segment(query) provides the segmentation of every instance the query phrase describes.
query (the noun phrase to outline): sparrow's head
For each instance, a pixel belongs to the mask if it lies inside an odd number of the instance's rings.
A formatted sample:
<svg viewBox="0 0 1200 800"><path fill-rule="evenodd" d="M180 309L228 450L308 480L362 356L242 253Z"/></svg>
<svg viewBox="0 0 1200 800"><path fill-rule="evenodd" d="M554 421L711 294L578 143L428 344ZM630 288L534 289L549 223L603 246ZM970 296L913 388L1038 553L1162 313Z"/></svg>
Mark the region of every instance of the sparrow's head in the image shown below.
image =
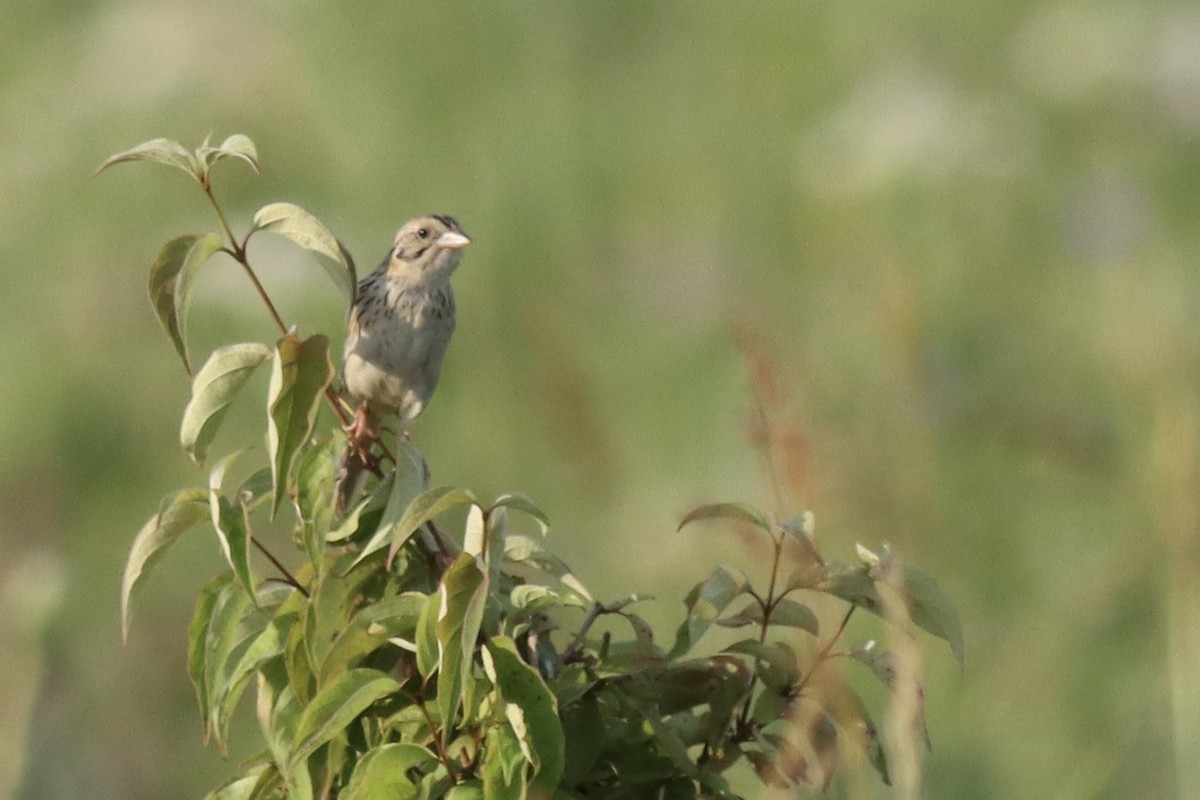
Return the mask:
<svg viewBox="0 0 1200 800"><path fill-rule="evenodd" d="M414 216L399 229L390 257L389 272L422 279L448 278L458 265L462 249L471 243L454 218L443 215Z"/></svg>

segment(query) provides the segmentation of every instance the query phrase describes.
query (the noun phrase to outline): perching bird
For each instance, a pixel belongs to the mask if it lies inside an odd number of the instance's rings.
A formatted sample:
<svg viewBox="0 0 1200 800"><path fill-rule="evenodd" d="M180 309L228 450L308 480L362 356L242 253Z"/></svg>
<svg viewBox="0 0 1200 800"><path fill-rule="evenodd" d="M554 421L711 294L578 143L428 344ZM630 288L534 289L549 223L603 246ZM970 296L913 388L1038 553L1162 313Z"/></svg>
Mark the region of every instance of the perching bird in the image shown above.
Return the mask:
<svg viewBox="0 0 1200 800"><path fill-rule="evenodd" d="M378 434L371 421L377 414L396 413L404 427L423 412L438 383L447 346L455 327L455 301L449 280L470 240L454 218L440 214L412 218L400 228L391 251L377 270L359 282L347 332L342 375L347 392L359 405L350 429L351 451L347 466L377 470L377 462L367 457L367 450Z"/></svg>
<svg viewBox="0 0 1200 800"><path fill-rule="evenodd" d="M451 216L432 215L412 218L400 228L391 251L380 267L359 283L346 337L343 377L349 394L374 410L398 414L402 424L409 423L423 411L437 386L446 349L455 327L455 302L449 279L459 264L462 249L471 242Z"/></svg>

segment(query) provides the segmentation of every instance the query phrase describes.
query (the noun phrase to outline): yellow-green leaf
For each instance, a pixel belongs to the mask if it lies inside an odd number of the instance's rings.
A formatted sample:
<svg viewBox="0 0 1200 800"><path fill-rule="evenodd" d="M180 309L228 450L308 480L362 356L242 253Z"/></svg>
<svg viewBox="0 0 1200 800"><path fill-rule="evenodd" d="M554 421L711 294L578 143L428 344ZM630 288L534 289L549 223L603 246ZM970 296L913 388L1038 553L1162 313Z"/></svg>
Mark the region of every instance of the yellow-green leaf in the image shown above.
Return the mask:
<svg viewBox="0 0 1200 800"><path fill-rule="evenodd" d="M305 209L290 203L279 202L267 205L255 213L253 220L254 230L265 230L279 234L321 257L321 264L340 292L348 314L354 300L357 280L354 262L344 247L319 219Z"/></svg>
<svg viewBox="0 0 1200 800"><path fill-rule="evenodd" d="M122 632L124 640L128 639L133 596L151 567L163 556L167 548L184 533L208 517L208 506L206 494L203 490L193 489L174 493L164 498L157 513L144 525L135 538L126 565L122 582L121 603Z"/></svg>
<svg viewBox="0 0 1200 800"><path fill-rule="evenodd" d="M182 170L198 181L201 173L200 165L192 153L176 141L164 138L157 138L138 145L130 149L113 155L103 161L94 171L93 177L114 164L135 161L148 161L175 167Z"/></svg>
<svg viewBox="0 0 1200 800"><path fill-rule="evenodd" d="M259 343L241 343L216 349L193 379L192 396L185 408L180 430L181 446L196 463L203 464L208 445L212 440L231 403L257 367L271 355L271 348Z"/></svg>
<svg viewBox="0 0 1200 800"><path fill-rule="evenodd" d="M328 339L320 333L302 341L292 333L279 340L274 354L268 400L269 421L268 428L268 447L273 479L272 515L276 512L287 490L296 455L313 431L322 394L333 378L334 369L330 360Z"/></svg>
<svg viewBox="0 0 1200 800"><path fill-rule="evenodd" d="M173 238L162 248L150 268L148 286L151 303L161 324L171 340L189 375L193 374L186 344L185 316L188 309L191 279L199 265L221 247L221 240L216 234L211 233L204 236L184 235Z"/></svg>
<svg viewBox="0 0 1200 800"><path fill-rule="evenodd" d="M321 746L345 730L358 716L375 702L399 690L400 684L386 674L377 670L364 668L344 671L316 694L302 713L288 759L289 766L293 768Z"/></svg>
<svg viewBox="0 0 1200 800"><path fill-rule="evenodd" d="M496 685L504 701L520 708L524 730L513 729L515 734L526 744L532 756L535 772L530 788L532 796L548 796L557 788L565 763L565 739L559 718L556 699L539 674L520 657L513 639L506 637L492 637L484 649L485 670ZM509 715L511 725L515 715Z"/></svg>

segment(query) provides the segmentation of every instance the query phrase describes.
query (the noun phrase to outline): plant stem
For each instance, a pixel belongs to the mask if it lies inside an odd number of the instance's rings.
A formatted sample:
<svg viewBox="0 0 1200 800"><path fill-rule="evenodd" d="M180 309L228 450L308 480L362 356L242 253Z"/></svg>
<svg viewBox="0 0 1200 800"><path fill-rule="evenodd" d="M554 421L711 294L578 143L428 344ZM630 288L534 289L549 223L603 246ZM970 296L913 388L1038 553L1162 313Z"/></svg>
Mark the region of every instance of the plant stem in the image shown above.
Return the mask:
<svg viewBox="0 0 1200 800"><path fill-rule="evenodd" d="M284 577L285 582L292 586L307 598L311 595L305 588L274 556L257 538L251 535L250 540L256 547L275 567Z"/></svg>
<svg viewBox="0 0 1200 800"><path fill-rule="evenodd" d="M287 335L289 329L255 272L249 264L244 243L239 244L224 214L211 190L211 186L202 182L202 188L214 211L230 244L225 250L236 262L240 264L256 290L281 334ZM331 386L327 386L324 393L327 401L343 428L349 427L350 419L343 409L336 393Z"/></svg>

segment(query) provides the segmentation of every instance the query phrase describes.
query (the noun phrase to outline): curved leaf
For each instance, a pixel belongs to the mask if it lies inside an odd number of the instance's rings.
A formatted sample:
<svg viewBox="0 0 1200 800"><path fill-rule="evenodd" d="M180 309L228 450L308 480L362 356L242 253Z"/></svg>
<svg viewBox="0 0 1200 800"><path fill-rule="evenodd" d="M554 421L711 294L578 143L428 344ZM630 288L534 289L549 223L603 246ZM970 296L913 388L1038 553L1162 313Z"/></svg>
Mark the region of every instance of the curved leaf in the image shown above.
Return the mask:
<svg viewBox="0 0 1200 800"><path fill-rule="evenodd" d="M547 534L550 524L547 515L528 498L523 495L515 493L503 494L496 499L488 510L488 514L499 508L507 508L520 511L534 519L539 525L540 530L543 536Z"/></svg>
<svg viewBox="0 0 1200 800"><path fill-rule="evenodd" d="M391 530L392 543L389 549L387 562L389 569L396 554L408 539L424 524L446 512L455 508L479 503L474 494L468 490L454 487L438 487L424 492L414 498Z"/></svg>
<svg viewBox="0 0 1200 800"><path fill-rule="evenodd" d="M289 768L293 768L321 746L342 732L360 714L377 701L399 690L401 684L377 669L351 669L341 674L316 694L301 715L288 760Z"/></svg>
<svg viewBox="0 0 1200 800"><path fill-rule="evenodd" d="M717 619L727 606L738 596L744 593L750 585L748 579L741 571L729 566L718 566L709 577L694 587L686 598L687 618L677 631L676 640L670 656L679 656L686 652Z"/></svg>
<svg viewBox="0 0 1200 800"><path fill-rule="evenodd" d="M960 667L964 664L965 648L961 625L956 610L933 577L919 567L905 563L903 567L904 592L912 621L926 631L947 641Z"/></svg>
<svg viewBox="0 0 1200 800"><path fill-rule="evenodd" d="M164 138L158 138L143 143L123 152L112 155L100 164L93 173L93 177L114 164L135 161L148 161L175 167L186 172L198 181L202 172L195 156L178 142Z"/></svg>
<svg viewBox="0 0 1200 800"><path fill-rule="evenodd" d="M198 153L203 160L206 170L211 169L212 165L223 159L233 157L246 161L256 174L260 172L257 150L252 140L243 134L234 134L226 138L218 147L203 146L199 149Z"/></svg>
<svg viewBox="0 0 1200 800"><path fill-rule="evenodd" d="M253 220L254 230L264 230L276 233L321 256L321 263L341 294L348 313L354 301L357 280L355 266L348 252L323 223L315 215L294 204L281 202L267 205L255 213Z"/></svg>
<svg viewBox="0 0 1200 800"><path fill-rule="evenodd" d="M259 343L242 343L216 349L193 379L192 395L185 409L180 430L181 446L196 463L203 464L207 447L212 440L231 403L257 367L271 355L271 348Z"/></svg>
<svg viewBox="0 0 1200 800"><path fill-rule="evenodd" d="M182 323L179 317L176 299L180 273L189 262L193 249L202 238L206 240L217 235L211 233L204 237L189 234L176 237L168 241L160 251L150 268L148 286L151 303L161 324L171 340L189 375L192 374ZM216 239L218 248L220 240ZM206 243L204 249L211 245Z"/></svg>
<svg viewBox="0 0 1200 800"><path fill-rule="evenodd" d="M759 511L751 506L741 503L718 503L701 506L688 513L679 524L678 529L682 528L693 521L705 519L723 519L740 521L748 523L768 532L772 531L772 525L769 519Z"/></svg>
<svg viewBox="0 0 1200 800"><path fill-rule="evenodd" d="M167 303L167 297L155 296L155 285L168 278L173 279L169 288L173 319L175 343L189 373L191 369L190 357L187 351L187 318L191 302L191 287L199 270L210 257L222 249L222 239L214 232L196 238L184 254L174 273L169 273L174 265L166 265L157 276L155 270L159 265L159 261L153 266L150 279L152 300L162 319L161 307ZM173 332L168 326L168 334Z"/></svg>
<svg viewBox="0 0 1200 800"><path fill-rule="evenodd" d="M425 489L426 466L423 457L409 440L398 443L395 455L396 467L390 478L390 487L383 513L374 532L355 561L357 563L385 546L392 536L395 525L405 518L405 513L412 503ZM354 532L357 526L357 520L351 527L349 517L338 529L337 537L344 538ZM373 501L383 487L382 482L366 500ZM374 503L364 502L354 510L370 508Z"/></svg>
<svg viewBox="0 0 1200 800"><path fill-rule="evenodd" d="M390 743L369 750L358 762L345 789L339 796L341 800L376 800L380 798L394 798L400 800L417 797L417 788L406 776L407 770L427 764L436 760L436 755L423 746L410 743Z"/></svg>
<svg viewBox="0 0 1200 800"><path fill-rule="evenodd" d="M207 583L198 597L188 629L188 673L194 689L201 717L207 734L209 714L209 690L205 678L208 656L207 642L214 609L218 599L232 580L232 574L223 573Z"/></svg>
<svg viewBox="0 0 1200 800"><path fill-rule="evenodd" d="M209 487L209 500L212 522L218 536L223 555L231 567L237 579L252 600L256 601L254 583L249 564L250 533L245 507L240 503L236 509L222 494L221 490L224 474L229 465L245 451L240 450L220 460L210 472Z"/></svg>
<svg viewBox="0 0 1200 800"><path fill-rule="evenodd" d="M268 399L269 422L268 429L268 447L273 479L272 517L276 512L285 494L296 456L312 432L323 392L333 379L334 369L330 359L328 339L319 333L301 342L293 333L280 339L275 349Z"/></svg>
<svg viewBox="0 0 1200 800"><path fill-rule="evenodd" d="M565 763L565 740L555 697L537 672L522 659L513 640L507 637L493 637L484 648L484 668L499 690L505 702L520 709L520 716L505 711L516 735L529 749L536 772L530 786L532 796L549 796L558 786Z"/></svg>
<svg viewBox="0 0 1200 800"><path fill-rule="evenodd" d="M164 498L157 514L147 521L135 538L127 561L122 582L121 603L122 633L124 640L128 640L133 595L150 569L162 556L167 548L184 533L208 517L209 513L206 492L197 488L174 493Z"/></svg>
<svg viewBox="0 0 1200 800"><path fill-rule="evenodd" d="M481 625L488 592L488 575L480 566L476 558L466 554L460 554L443 576L439 586L440 609L435 626L440 655L437 692L437 704L442 716L443 743L447 742L462 695L464 672L469 670Z"/></svg>

